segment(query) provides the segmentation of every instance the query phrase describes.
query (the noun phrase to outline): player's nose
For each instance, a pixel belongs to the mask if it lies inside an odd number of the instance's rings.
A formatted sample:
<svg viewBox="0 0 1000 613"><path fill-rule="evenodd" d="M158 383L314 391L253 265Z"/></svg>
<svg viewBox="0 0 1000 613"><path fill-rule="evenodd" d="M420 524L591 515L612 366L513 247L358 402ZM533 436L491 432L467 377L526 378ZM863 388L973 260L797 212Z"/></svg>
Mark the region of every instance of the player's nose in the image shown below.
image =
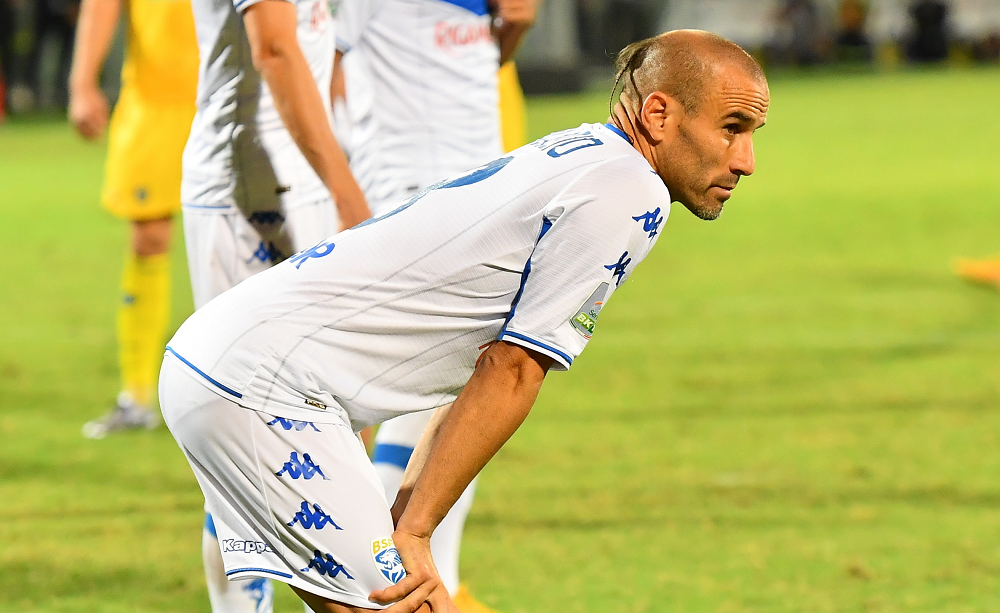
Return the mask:
<svg viewBox="0 0 1000 613"><path fill-rule="evenodd" d="M752 138L748 137L738 142L735 148L734 153L730 161L730 171L734 174L741 176L749 176L755 171L755 159Z"/></svg>

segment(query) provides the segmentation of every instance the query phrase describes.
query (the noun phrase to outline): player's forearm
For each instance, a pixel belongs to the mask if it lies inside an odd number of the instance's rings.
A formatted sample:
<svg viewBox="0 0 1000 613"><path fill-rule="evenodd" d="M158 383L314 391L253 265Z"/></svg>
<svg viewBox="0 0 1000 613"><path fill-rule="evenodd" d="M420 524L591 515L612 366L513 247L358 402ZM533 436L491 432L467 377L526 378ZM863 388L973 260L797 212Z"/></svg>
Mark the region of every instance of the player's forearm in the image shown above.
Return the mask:
<svg viewBox="0 0 1000 613"><path fill-rule="evenodd" d="M113 39L121 9L121 0L83 0L77 25L71 72L69 82L71 90L82 87L97 87L102 67Z"/></svg>
<svg viewBox="0 0 1000 613"><path fill-rule="evenodd" d="M323 103L308 65L298 49L290 49L277 46L256 61L259 70L270 88L278 112L296 144L338 203L363 200L363 195L349 169L348 162L332 132Z"/></svg>
<svg viewBox="0 0 1000 613"><path fill-rule="evenodd" d="M523 422L532 407L551 361L518 346L500 342L489 348L484 354L473 376L445 415L432 421L428 439L422 440L420 446L428 449L425 456L419 448L410 460L417 463L413 469L407 468L408 478L404 483L394 509L397 515L403 509L397 525L398 530L421 537L429 536L472 480Z"/></svg>
<svg viewBox="0 0 1000 613"><path fill-rule="evenodd" d="M505 23L501 25L496 34L497 39L500 51L500 66L513 59L522 41L524 36L531 27L532 23L517 22L515 23Z"/></svg>

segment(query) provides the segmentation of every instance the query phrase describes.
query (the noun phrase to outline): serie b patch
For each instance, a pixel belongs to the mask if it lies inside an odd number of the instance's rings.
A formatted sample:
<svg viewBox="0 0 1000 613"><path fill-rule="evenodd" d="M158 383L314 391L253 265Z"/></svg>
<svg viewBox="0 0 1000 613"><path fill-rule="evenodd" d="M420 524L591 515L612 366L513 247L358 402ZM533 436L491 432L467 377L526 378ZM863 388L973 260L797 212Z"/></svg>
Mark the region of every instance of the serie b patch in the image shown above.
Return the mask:
<svg viewBox="0 0 1000 613"><path fill-rule="evenodd" d="M392 538L377 539L372 542L372 553L374 564L379 571L390 583L395 584L404 578L406 574L399 554L394 545Z"/></svg>
<svg viewBox="0 0 1000 613"><path fill-rule="evenodd" d="M610 285L606 282L602 282L572 318L571 322L575 330L587 339L590 339L596 326L597 320L606 298Z"/></svg>

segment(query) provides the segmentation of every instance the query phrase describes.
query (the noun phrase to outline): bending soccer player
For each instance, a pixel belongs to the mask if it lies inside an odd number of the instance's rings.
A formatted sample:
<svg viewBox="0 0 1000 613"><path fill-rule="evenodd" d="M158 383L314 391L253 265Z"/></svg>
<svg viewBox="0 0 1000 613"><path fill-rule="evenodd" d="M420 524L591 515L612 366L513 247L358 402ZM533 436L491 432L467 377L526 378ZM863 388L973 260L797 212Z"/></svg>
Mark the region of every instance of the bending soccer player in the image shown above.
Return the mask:
<svg viewBox="0 0 1000 613"><path fill-rule="evenodd" d="M173 215L180 211L181 155L195 109L198 55L190 4L184 0L128 0L124 3L128 20L126 54L122 75L122 88L111 122L102 198L104 208L131 223L131 236L125 260L117 325L121 387L115 407L108 414L84 425L83 434L89 438L101 438L116 430L152 428L159 422L151 407L169 318L170 296L170 270L169 247ZM108 125L109 105L98 82L123 6L123 0L84 0L81 6L69 86L69 117L76 130L87 139L97 139Z"/></svg>
<svg viewBox="0 0 1000 613"><path fill-rule="evenodd" d="M338 48L345 53L341 62L346 83L346 115L351 118L348 138L351 167L376 215L387 213L414 194L446 178L482 164L524 144L523 103L511 58L535 16L536 0L346 0L338 16ZM381 424L375 439L373 461L389 502L395 498L407 462L433 414L429 411L408 414ZM472 504L476 483L472 483L437 530L432 545L437 568L462 613L488 613L489 609L474 599L459 578L459 554L465 521ZM508 148L505 139L521 140Z"/></svg>
<svg viewBox="0 0 1000 613"><path fill-rule="evenodd" d="M625 86L609 122L558 132L419 193L394 211L324 240L213 300L189 319L169 343L159 384L165 421L191 464L218 526L229 578L272 577L288 583L314 611L358 611L387 608L394 612L456 610L431 558L430 538L439 523L479 471L525 419L548 370L567 370L591 339L602 308L659 239L672 200L704 219L717 218L741 178L754 172L752 135L765 121L769 100L767 83L757 63L735 44L705 32L676 31L630 45L619 57L619 81ZM391 508L356 432L390 417L438 408L410 463Z"/></svg>
<svg viewBox="0 0 1000 613"><path fill-rule="evenodd" d="M183 158L182 200L186 243L195 304L199 309L217 295L330 234L368 218L369 210L331 131L329 90L334 56L334 35L329 3L324 0L226 0L192 3L201 57L196 112ZM227 530L207 514L203 536L203 557L213 613L270 613L272 587L266 579L237 583L227 582L221 556L228 545L216 537Z"/></svg>

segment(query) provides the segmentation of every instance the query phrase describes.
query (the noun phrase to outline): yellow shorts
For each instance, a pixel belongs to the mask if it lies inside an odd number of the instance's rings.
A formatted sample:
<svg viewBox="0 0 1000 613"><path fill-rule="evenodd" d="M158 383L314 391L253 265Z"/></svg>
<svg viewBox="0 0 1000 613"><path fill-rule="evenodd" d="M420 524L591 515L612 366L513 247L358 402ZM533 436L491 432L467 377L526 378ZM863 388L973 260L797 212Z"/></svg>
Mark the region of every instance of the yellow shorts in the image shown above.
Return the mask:
<svg viewBox="0 0 1000 613"><path fill-rule="evenodd" d="M527 132L525 99L519 82L515 65L513 61L509 61L499 68L498 74L499 94L502 139L504 150L509 152L527 143Z"/></svg>
<svg viewBox="0 0 1000 613"><path fill-rule="evenodd" d="M194 103L187 105L150 104L126 87L122 92L111 119L102 200L103 206L113 214L124 219L139 221L170 217L180 210L181 159L182 153L189 134L195 111Z"/></svg>

